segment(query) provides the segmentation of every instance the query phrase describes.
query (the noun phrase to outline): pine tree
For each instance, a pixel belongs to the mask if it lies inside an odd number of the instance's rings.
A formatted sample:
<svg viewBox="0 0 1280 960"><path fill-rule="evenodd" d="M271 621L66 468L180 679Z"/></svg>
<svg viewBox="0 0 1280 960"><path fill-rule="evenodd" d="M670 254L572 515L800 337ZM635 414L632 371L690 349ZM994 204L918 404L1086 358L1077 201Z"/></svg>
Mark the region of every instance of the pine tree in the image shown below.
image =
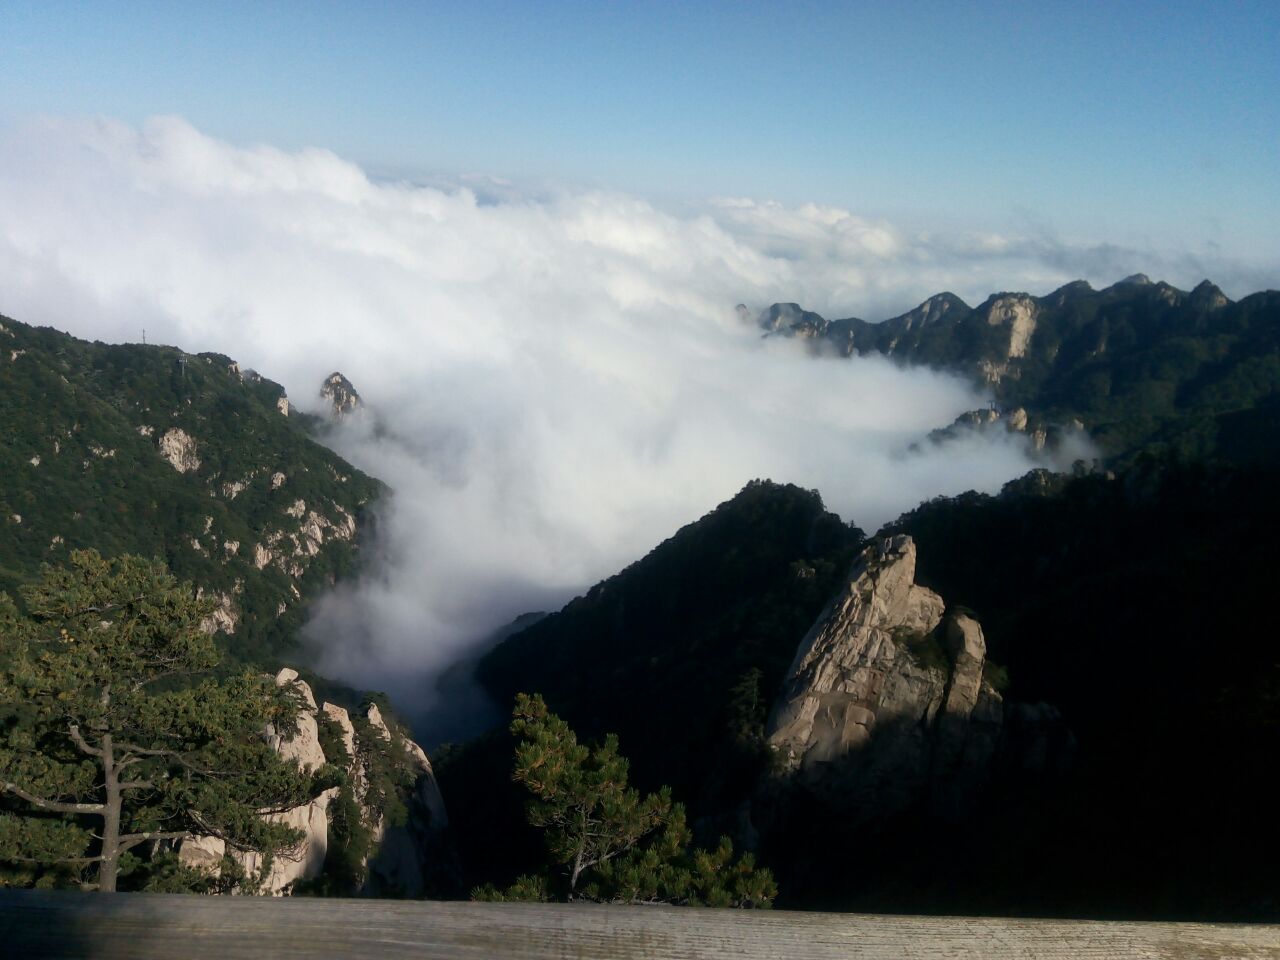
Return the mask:
<svg viewBox="0 0 1280 960"><path fill-rule="evenodd" d="M523 876L503 892L489 885L472 892L477 900L550 900L559 892L567 899L585 899L600 902L660 902L714 906L769 907L777 894L771 871L755 866L751 853L735 859L731 841L724 837L716 851L694 850L683 806L673 802L669 788L644 796L628 785L629 763L618 751L618 738L612 734L596 747L580 744L569 724L549 711L541 696L520 694L516 699L511 730L518 739L512 778L531 792L525 809L529 823L542 829L557 874Z"/></svg>
<svg viewBox="0 0 1280 960"><path fill-rule="evenodd" d="M300 839L299 832L261 817L306 802L324 785L279 757L267 741L267 729L286 736L294 729L299 703L266 677L247 673L227 679L210 674L219 661L212 639L199 626L213 607L158 563L129 555L108 561L93 551L76 551L65 568L46 568L42 580L22 590L25 610L0 593L0 703L8 704L0 737L0 860L27 870L26 880L69 880L100 891L116 891L119 878L139 863L135 847L201 835L221 836L230 848L280 852Z"/></svg>

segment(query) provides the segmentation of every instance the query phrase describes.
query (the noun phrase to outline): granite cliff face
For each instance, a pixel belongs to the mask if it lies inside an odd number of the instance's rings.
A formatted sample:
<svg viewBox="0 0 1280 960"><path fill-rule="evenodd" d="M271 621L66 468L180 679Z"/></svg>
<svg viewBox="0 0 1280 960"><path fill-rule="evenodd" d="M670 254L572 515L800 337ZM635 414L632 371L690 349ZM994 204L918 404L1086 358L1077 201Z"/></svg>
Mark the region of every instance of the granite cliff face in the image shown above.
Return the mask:
<svg viewBox="0 0 1280 960"><path fill-rule="evenodd" d="M916 547L909 536L878 539L856 560L848 581L802 641L768 725L767 736L782 771L816 794L838 802L856 818L876 819L927 801L940 813L962 813L988 777L1004 724L1004 703L986 674L986 647L980 625L964 612L947 612L942 597L915 583Z"/></svg>
<svg viewBox="0 0 1280 960"><path fill-rule="evenodd" d="M183 842L179 849L180 860L190 866L215 872L228 852L258 885L258 892L267 895L287 895L297 883L321 877L330 845L330 811L344 789L351 789L364 827L372 834L373 854L366 858L365 892L421 896L434 866L430 859L449 820L429 759L419 745L391 730L374 704L364 717L369 743L359 736L348 710L328 702L318 707L310 686L288 667L275 676L278 685L293 688L301 704L296 731L286 738L269 729L265 732L277 754L312 772L329 763L345 770L347 787L330 787L309 802L268 818L302 831L304 837L294 849L277 854L268 864L257 851L229 851L221 838L201 837ZM371 789L372 769L378 753L407 769L413 785L406 798L407 822L392 826L387 822L385 797L375 797ZM341 748L330 758L323 749L318 717L337 725Z"/></svg>

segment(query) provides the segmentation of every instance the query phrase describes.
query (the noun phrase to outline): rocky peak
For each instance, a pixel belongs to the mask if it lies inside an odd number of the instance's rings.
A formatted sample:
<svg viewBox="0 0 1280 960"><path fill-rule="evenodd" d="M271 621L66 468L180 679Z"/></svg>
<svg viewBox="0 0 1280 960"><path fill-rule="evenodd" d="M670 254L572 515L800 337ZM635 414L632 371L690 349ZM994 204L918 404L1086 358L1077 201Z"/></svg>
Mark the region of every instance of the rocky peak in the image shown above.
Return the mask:
<svg viewBox="0 0 1280 960"><path fill-rule="evenodd" d="M960 298L949 292L944 292L929 298L907 313L889 322L901 325L903 331L909 331L918 327L932 325L946 318L968 313L970 308Z"/></svg>
<svg viewBox="0 0 1280 960"><path fill-rule="evenodd" d="M1218 310L1230 304L1230 300L1219 287L1205 279L1192 290L1189 296L1189 301L1193 306L1210 311Z"/></svg>
<svg viewBox="0 0 1280 960"><path fill-rule="evenodd" d="M938 594L915 583L916 547L909 535L879 538L856 559L846 588L838 594L802 641L768 728L768 740L782 768L818 795L834 799L866 818L885 816L926 798L950 811L964 805L985 780L1002 726L1002 697L985 678L986 648L980 624L966 613L954 612L944 619L945 603Z"/></svg>
<svg viewBox="0 0 1280 960"><path fill-rule="evenodd" d="M1140 273L1135 273L1117 282L1114 286L1148 286L1152 284L1151 280L1146 274Z"/></svg>
<svg viewBox="0 0 1280 960"><path fill-rule="evenodd" d="M320 389L320 396L329 402L331 409L331 415L336 419L342 419L351 414L363 405L363 401L353 385L342 373L335 371L324 380Z"/></svg>
<svg viewBox="0 0 1280 960"><path fill-rule="evenodd" d="M798 303L775 303L761 312L758 318L759 326L767 332L802 337L818 337L823 335L831 324L819 314L803 309Z"/></svg>

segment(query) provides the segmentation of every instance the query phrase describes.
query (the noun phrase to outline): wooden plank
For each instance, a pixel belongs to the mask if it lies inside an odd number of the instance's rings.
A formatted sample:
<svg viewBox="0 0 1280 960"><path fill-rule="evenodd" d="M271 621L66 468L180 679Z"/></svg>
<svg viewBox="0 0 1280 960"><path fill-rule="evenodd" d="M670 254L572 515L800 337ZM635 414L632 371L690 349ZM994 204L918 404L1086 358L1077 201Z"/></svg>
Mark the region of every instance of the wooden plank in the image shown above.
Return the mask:
<svg viewBox="0 0 1280 960"><path fill-rule="evenodd" d="M504 958L629 960L633 958L674 957L704 960L835 960L1130 960L1194 960L1280 960L1280 927L1266 926L966 918L708 910L688 908L258 898L0 891L0 957L24 957L160 960L397 960L404 957L449 960L498 960Z"/></svg>

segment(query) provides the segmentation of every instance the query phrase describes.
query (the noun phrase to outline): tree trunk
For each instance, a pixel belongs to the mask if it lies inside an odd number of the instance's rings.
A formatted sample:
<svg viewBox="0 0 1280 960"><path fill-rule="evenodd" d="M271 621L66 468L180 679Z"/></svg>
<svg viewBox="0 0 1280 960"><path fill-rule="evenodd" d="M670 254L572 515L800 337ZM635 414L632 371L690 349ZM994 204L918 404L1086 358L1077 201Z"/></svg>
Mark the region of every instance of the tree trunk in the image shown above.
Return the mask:
<svg viewBox="0 0 1280 960"><path fill-rule="evenodd" d="M585 859L586 849L586 813L583 809L579 816L579 840L577 840L577 853L573 858L573 871L568 881L568 892L571 898L577 890L577 881L586 865L581 861Z"/></svg>
<svg viewBox="0 0 1280 960"><path fill-rule="evenodd" d="M98 888L99 892L116 892L120 851L120 827L122 798L117 770L114 761L112 738L110 734L104 734L101 743L104 776L105 808L103 812L102 859L99 869Z"/></svg>

